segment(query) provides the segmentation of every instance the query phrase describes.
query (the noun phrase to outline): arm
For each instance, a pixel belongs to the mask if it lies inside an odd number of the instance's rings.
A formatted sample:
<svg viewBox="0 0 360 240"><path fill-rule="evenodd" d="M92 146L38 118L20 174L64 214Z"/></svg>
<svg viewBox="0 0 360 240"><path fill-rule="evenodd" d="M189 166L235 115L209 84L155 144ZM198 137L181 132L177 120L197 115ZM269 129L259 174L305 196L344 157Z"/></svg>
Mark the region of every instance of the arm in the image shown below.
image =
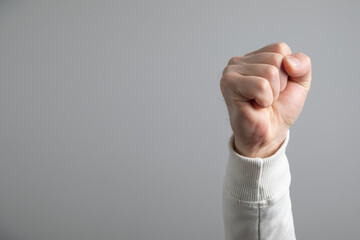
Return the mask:
<svg viewBox="0 0 360 240"><path fill-rule="evenodd" d="M288 135L286 140L277 152L272 156L268 158L249 158L240 155L233 150L233 136L229 142L229 157L223 191L223 213L225 228L226 239L233 240L271 239L276 240L295 240L295 236L289 192L290 178L290 174L289 167L285 152L289 137Z"/></svg>
<svg viewBox="0 0 360 240"><path fill-rule="evenodd" d="M311 61L305 54L292 54L290 49L284 42L270 45L241 57L233 57L224 70L221 82L221 88L229 113L231 126L234 133L229 142L229 157L223 191L223 212L225 228L225 235L227 240L255 239L278 240L295 240L295 234L289 193L290 179L289 165L285 152L289 139L289 129L301 112L305 99L310 87L311 77Z"/></svg>

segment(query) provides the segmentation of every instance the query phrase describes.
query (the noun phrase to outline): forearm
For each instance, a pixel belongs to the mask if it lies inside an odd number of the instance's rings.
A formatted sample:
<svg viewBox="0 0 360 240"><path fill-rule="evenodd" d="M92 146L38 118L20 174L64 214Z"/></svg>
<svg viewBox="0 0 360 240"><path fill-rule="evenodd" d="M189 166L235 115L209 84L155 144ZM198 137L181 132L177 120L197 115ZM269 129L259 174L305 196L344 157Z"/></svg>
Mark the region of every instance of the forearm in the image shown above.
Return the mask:
<svg viewBox="0 0 360 240"><path fill-rule="evenodd" d="M245 240L259 239L268 240L272 239L281 240L294 240L295 236L289 192L290 180L290 174L288 162L285 151L289 138L288 134L286 139L277 152L269 158L248 158L237 154L234 150L234 141L233 136L229 142L229 158L223 192L223 209L226 240L232 240L247 239Z"/></svg>

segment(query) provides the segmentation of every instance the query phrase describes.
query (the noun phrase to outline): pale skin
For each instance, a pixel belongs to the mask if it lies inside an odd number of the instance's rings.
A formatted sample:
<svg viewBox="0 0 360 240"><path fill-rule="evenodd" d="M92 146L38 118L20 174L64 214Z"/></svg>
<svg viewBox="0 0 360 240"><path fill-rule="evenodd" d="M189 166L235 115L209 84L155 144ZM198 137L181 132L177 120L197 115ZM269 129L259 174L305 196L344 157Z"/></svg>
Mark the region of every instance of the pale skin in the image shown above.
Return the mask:
<svg viewBox="0 0 360 240"><path fill-rule="evenodd" d="M279 149L286 137L287 131L296 120L301 112L311 85L311 62L309 57L303 53L298 53L292 54L290 47L284 42L271 44L242 56L238 56L231 58L224 70L220 83L220 87L228 109L231 127L234 134L234 149L241 155L248 157L254 157L265 158L271 156Z"/></svg>

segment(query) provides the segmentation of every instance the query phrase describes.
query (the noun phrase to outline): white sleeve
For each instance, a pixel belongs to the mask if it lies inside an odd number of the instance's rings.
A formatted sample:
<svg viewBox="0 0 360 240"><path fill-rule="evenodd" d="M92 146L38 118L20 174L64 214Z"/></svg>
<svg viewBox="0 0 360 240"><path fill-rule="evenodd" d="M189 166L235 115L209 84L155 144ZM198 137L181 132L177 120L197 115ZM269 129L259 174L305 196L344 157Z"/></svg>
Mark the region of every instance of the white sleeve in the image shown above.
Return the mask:
<svg viewBox="0 0 360 240"><path fill-rule="evenodd" d="M239 155L234 149L234 137L232 136L229 141L229 157L223 189L223 214L225 229L225 240L296 240L289 191L291 178L288 161L285 154L285 150L289 140L289 130L286 138L279 150L273 155L267 158L250 158Z"/></svg>

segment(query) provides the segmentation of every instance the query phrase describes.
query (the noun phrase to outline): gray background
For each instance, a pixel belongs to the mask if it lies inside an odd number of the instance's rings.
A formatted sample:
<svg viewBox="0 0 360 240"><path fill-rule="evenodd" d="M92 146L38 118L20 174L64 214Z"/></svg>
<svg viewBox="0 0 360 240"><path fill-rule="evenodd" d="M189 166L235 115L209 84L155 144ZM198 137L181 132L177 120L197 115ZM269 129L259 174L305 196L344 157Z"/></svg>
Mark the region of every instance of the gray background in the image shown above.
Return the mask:
<svg viewBox="0 0 360 240"><path fill-rule="evenodd" d="M226 108L219 89L221 73L229 58L251 51L273 42L284 41L296 52L303 52L311 56L313 67L313 83L303 112L291 131L290 143L287 150L292 172L292 199L297 239L358 239L360 193L358 189L359 154L359 125L360 5L358 1L163 1L0 1L0 238L6 240L76 240L121 239L128 240L151 239L223 239L223 227L221 207L221 190L228 155L227 142L231 134Z"/></svg>

